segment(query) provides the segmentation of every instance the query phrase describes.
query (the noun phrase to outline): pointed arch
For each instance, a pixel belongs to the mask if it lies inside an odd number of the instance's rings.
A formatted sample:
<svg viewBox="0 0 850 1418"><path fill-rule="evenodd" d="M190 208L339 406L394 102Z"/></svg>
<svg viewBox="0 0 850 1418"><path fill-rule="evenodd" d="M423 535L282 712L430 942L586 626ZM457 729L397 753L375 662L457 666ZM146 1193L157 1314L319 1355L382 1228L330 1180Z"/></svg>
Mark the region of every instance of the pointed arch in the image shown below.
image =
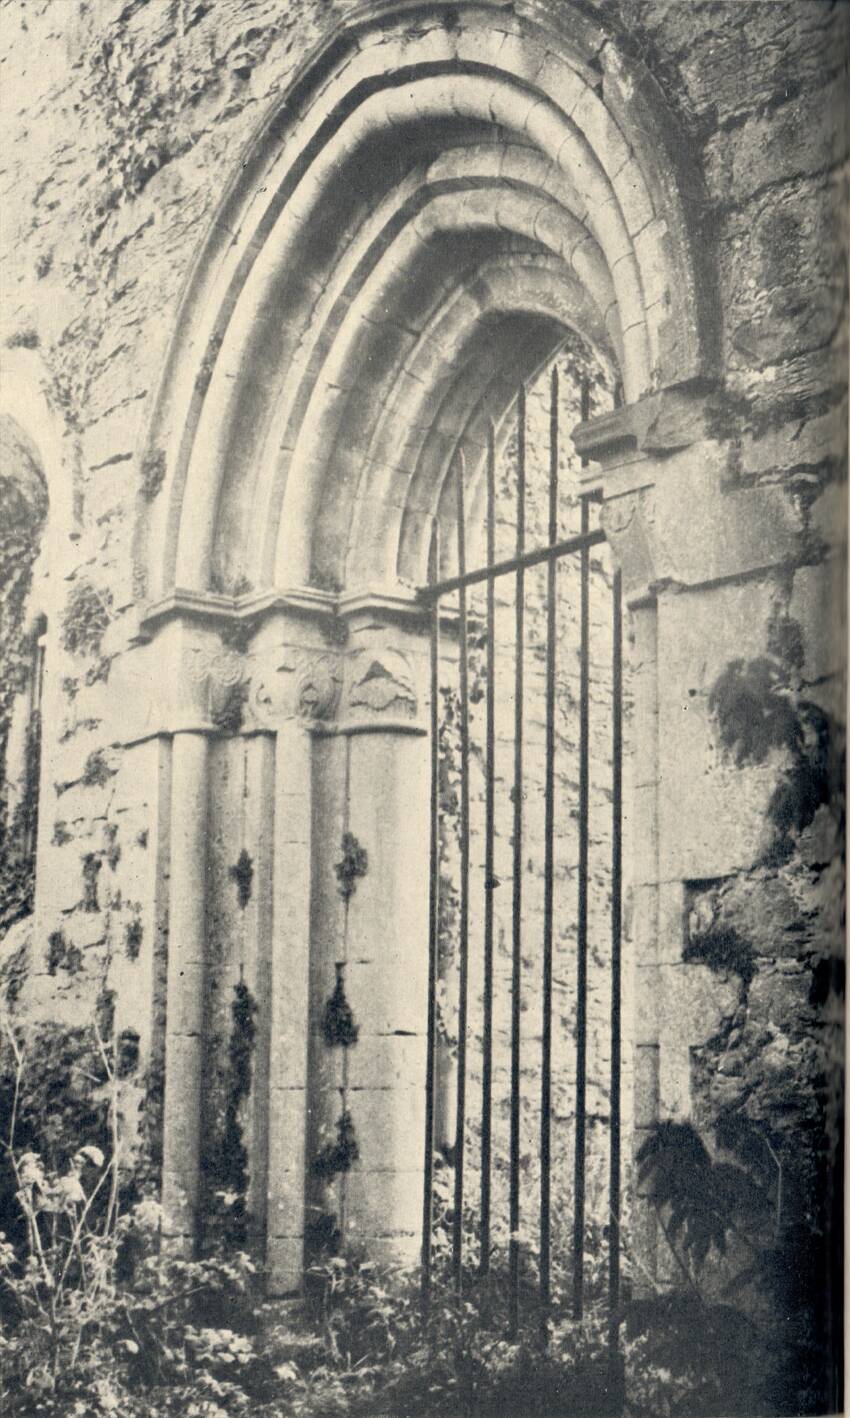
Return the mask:
<svg viewBox="0 0 850 1418"><path fill-rule="evenodd" d="M498 420L510 401L505 381L494 377L492 344L505 319L533 360L571 326L618 367L628 403L667 386L708 379L716 368L710 273L699 246L700 193L695 175L685 171L668 114L652 79L573 4L520 16L495 4L450 5L434 2L359 9L312 59L257 134L224 198L189 282L150 425L148 450L164 454L167 477L160 496L142 515L138 550L152 600L173 591L323 585L337 589L418 576L423 552L412 530L438 502L447 444L475 436L474 417L486 385L486 410Z"/></svg>

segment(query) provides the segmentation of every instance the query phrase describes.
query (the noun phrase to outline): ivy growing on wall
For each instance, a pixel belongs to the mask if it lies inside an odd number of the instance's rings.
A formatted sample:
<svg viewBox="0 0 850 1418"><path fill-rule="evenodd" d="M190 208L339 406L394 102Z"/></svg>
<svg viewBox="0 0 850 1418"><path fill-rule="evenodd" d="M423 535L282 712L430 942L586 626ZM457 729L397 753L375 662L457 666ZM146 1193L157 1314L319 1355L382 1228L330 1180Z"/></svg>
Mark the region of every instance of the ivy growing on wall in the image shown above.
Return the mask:
<svg viewBox="0 0 850 1418"><path fill-rule="evenodd" d="M786 622L784 630L775 629L771 639L779 653L746 660L734 659L720 675L710 694L709 706L716 719L721 744L739 767L764 763L772 751L783 751L786 762L766 812L774 833L765 857L775 862L788 860L801 833L811 825L819 808L826 805L837 815L842 835L844 823L844 731L831 714L805 694L796 673L802 652L799 629L794 622Z"/></svg>
<svg viewBox="0 0 850 1418"><path fill-rule="evenodd" d="M217 1120L209 1119L202 1158L205 1189L207 1193L205 1241L212 1245L219 1239L237 1245L245 1244L248 1231L247 1195L249 1180L249 1160L243 1134L243 1107L250 1094L256 1038L256 1017L258 1005L247 985L241 980L234 986L230 1009L231 1023L222 1111Z"/></svg>
<svg viewBox="0 0 850 1418"><path fill-rule="evenodd" d="M229 868L229 877L237 887L237 896L240 908L245 909L251 898L254 871L252 858L244 847L240 853L236 863Z"/></svg>
<svg viewBox="0 0 850 1418"><path fill-rule="evenodd" d="M334 869L338 880L338 890L343 900L349 901L356 889L357 880L366 876L368 869L368 853L352 832L346 831L343 835L341 847L342 857L336 864Z"/></svg>
<svg viewBox="0 0 850 1418"><path fill-rule="evenodd" d="M325 1043L330 1047L341 1047L348 1048L357 1042L359 1031L350 1005L345 994L344 979L344 962L337 962L335 967L336 973L336 980L334 989L326 1004L322 1021L322 1031Z"/></svg>
<svg viewBox="0 0 850 1418"><path fill-rule="evenodd" d="M5 437L0 441L3 463L0 467L0 864L0 931L32 909L34 878L34 847L37 827L40 724L34 715L28 727L22 793L12 814L9 808L9 786L6 781L8 741L15 698L24 690L31 664L31 647L27 640L25 618L32 571L47 511L47 497L43 481L24 451L14 443L8 448Z"/></svg>
<svg viewBox="0 0 850 1418"><path fill-rule="evenodd" d="M347 1173L359 1158L359 1148L354 1125L350 1112L346 1109L342 1113L336 1124L336 1140L328 1143L318 1152L312 1163L312 1170L315 1176L328 1182L338 1175Z"/></svg>

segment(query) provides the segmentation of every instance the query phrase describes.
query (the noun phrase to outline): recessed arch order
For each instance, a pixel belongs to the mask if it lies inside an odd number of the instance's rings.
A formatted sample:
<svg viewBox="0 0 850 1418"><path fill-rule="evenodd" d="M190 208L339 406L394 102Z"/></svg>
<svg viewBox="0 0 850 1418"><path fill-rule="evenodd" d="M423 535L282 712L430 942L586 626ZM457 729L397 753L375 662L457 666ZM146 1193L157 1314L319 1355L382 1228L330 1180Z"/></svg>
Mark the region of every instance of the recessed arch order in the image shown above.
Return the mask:
<svg viewBox="0 0 850 1418"><path fill-rule="evenodd" d="M437 2L358 9L316 54L259 131L227 192L190 277L149 427L148 449L165 455L166 478L161 494L143 513L139 549L151 601L177 590L269 590L311 585L350 589L423 579L430 523L454 448L466 442L474 465L485 417L502 418L517 386L573 327L618 368L627 403L658 389L711 377L715 363L709 277L698 239L702 202L659 91L640 65L626 60L613 37L572 6L447 5Z"/></svg>

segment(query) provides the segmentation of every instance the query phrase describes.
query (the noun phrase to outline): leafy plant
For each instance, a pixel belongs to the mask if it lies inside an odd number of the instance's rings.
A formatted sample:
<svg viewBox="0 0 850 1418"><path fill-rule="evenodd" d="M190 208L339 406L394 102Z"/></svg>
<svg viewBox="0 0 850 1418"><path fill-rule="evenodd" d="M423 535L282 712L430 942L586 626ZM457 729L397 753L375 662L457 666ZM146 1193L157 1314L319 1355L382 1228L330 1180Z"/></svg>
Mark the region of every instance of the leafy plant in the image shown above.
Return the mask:
<svg viewBox="0 0 850 1418"><path fill-rule="evenodd" d="M737 766L764 763L772 751L784 751L788 763L769 801L767 812L775 835L766 857L777 863L788 859L800 834L812 823L820 806L829 806L837 816L842 837L844 821L844 731L824 709L802 694L796 678L794 660L799 652L793 650L791 663L769 656L732 660L716 681L709 697L709 708L716 717L721 745L733 756Z"/></svg>
<svg viewBox="0 0 850 1418"><path fill-rule="evenodd" d="M695 1289L694 1272L686 1263L689 1259L698 1272L713 1246L719 1254L726 1254L729 1234L743 1235L742 1228L758 1222L770 1211L771 1202L767 1190L755 1182L749 1172L734 1164L713 1160L700 1136L690 1123L667 1121L657 1124L638 1151L639 1183L645 1187L655 1206L666 1238L688 1285Z"/></svg>

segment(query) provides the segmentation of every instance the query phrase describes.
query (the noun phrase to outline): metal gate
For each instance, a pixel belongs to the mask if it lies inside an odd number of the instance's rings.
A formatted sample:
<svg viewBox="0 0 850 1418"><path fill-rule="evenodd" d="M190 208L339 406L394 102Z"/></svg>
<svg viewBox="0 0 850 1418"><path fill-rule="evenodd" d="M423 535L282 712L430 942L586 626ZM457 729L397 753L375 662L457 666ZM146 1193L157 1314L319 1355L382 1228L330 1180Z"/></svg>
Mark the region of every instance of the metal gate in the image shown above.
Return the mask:
<svg viewBox="0 0 850 1418"><path fill-rule="evenodd" d="M526 388L521 385L517 394L515 555L496 560L496 439L490 422L486 461L486 564L468 569L463 453L456 453L451 474L456 486L457 574L440 581L436 531L430 584L420 592L431 613L431 668L430 949L422 1267L423 1306L427 1310L433 1282L433 1202L440 865L439 714L442 635L446 634L445 598L452 596L457 626L460 758L460 882L457 936L458 966L456 1109L451 1247L453 1283L460 1292L470 1272L464 1257L464 1146L472 1102L467 1077L470 906L475 891L483 893L483 982L482 1067L480 1099L480 1196L475 1199L480 1246L479 1274L489 1269L492 1214L492 1175L494 948L494 837L496 726L495 593L500 578L513 578L515 603L512 761L505 776L512 782L512 851L510 1061L508 1331L515 1336L521 1320L520 1219L534 1208L539 1218L538 1293L533 1306L545 1319L551 1308L552 1236L552 1170L553 916L556 824L559 806L556 784L556 669L559 659L557 616L559 569L567 558L579 559L579 657L575 1074L575 1120L571 1267L572 1314L580 1319L585 1305L585 1151L587 1115L587 1050L589 851L588 808L592 773L590 723L590 553L605 540L602 528L591 528L590 498L580 498L580 533L559 540L559 375L553 366L550 389L548 497L548 535L544 546L526 545ZM612 577L610 664L611 714L610 930L605 945L610 982L610 1081L607 1255L607 1304L610 1357L616 1364L619 1347L621 1132L621 986L622 615L620 574ZM545 820L543 850L543 923L538 942L529 942L523 911L524 750L524 681L526 650L526 572L542 565L546 570L545 709ZM542 1040L540 1073L539 1182L534 1195L523 1195L520 1162L521 1061L523 1045L521 998L523 950L533 946L542 952ZM484 871L470 863L469 590L476 585L486 590L483 633L486 661L484 772ZM582 404L586 417L589 392L584 386Z"/></svg>

